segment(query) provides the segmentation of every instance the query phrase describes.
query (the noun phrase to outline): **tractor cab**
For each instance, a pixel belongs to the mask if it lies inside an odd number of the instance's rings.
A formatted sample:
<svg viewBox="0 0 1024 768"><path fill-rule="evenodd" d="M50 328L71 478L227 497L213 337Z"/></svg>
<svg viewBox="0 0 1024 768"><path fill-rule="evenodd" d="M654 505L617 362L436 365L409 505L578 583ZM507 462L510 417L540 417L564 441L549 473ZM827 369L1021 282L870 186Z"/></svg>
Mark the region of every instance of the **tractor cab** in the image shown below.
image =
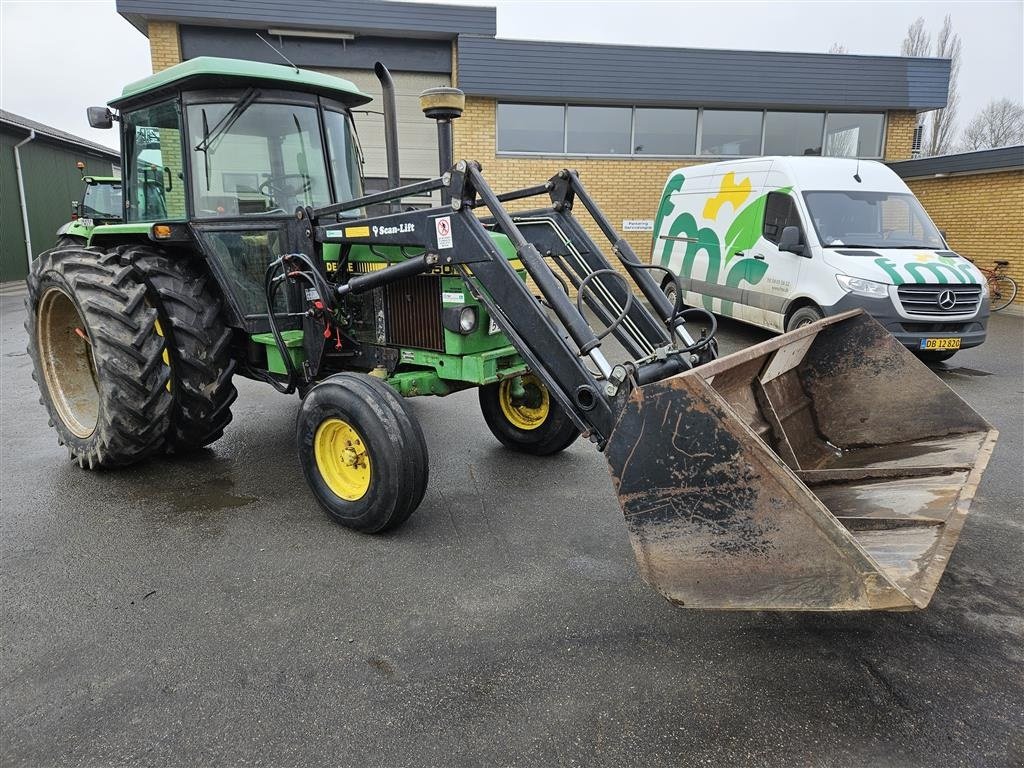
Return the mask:
<svg viewBox="0 0 1024 768"><path fill-rule="evenodd" d="M350 110L371 100L347 80L283 66L202 56L129 85L110 105L119 110L124 174L124 227L94 233L101 245L106 234L122 237L128 227L150 237L152 224L166 224L170 240L189 239L199 245L219 274L238 325L252 331L265 329L264 273L268 263L285 250L282 229L298 208L319 207L356 198L362 194L360 153ZM96 127L112 124L113 114L101 107L90 113Z"/></svg>

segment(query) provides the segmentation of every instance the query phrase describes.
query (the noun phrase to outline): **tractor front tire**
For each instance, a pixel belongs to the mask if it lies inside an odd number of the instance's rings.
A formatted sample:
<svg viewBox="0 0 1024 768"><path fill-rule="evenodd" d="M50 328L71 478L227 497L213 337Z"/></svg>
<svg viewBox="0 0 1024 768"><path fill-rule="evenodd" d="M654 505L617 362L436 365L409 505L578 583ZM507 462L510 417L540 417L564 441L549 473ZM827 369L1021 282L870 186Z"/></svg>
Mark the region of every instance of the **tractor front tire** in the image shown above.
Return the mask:
<svg viewBox="0 0 1024 768"><path fill-rule="evenodd" d="M162 362L164 340L157 331L157 312L146 300L146 289L130 268L121 265L118 255L93 248L61 248L44 252L33 263L28 279L26 328L35 379L60 443L68 448L71 458L85 469L127 466L163 449L173 397L167 389L168 371Z"/></svg>
<svg viewBox="0 0 1024 768"><path fill-rule="evenodd" d="M492 434L506 447L524 453L541 456L552 455L569 447L580 435L579 430L562 408L550 395L545 385L532 372L522 376L505 379L479 388L479 403L485 421Z"/></svg>
<svg viewBox="0 0 1024 768"><path fill-rule="evenodd" d="M404 523L421 502L428 482L429 464L426 444L420 427L397 393L381 380L364 374L338 373L315 385L303 399L297 421L297 443L300 462L308 484L322 508L339 524L366 533L378 533L397 528Z"/></svg>
<svg viewBox="0 0 1024 768"><path fill-rule="evenodd" d="M238 395L232 379L236 364L231 352L232 332L224 322L221 299L207 272L198 268L187 255L174 256L155 248L144 246L124 246L120 250L122 262L132 267L147 288L149 301L156 309L159 317L158 332L165 336L168 353L164 361L170 371L170 389L174 402L167 442L169 450L186 452L204 447L220 438L232 418L230 407Z"/></svg>

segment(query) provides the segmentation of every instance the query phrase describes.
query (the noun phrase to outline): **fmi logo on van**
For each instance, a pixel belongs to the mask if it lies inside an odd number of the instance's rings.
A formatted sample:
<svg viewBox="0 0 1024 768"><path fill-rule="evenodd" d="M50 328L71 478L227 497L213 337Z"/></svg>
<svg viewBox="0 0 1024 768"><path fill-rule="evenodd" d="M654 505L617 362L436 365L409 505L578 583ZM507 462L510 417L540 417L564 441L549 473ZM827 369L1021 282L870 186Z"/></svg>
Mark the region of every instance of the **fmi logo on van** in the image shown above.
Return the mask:
<svg viewBox="0 0 1024 768"><path fill-rule="evenodd" d="M372 230L374 236L383 235L393 235L410 233L415 232L415 224L408 222L393 226L381 226L373 225Z"/></svg>

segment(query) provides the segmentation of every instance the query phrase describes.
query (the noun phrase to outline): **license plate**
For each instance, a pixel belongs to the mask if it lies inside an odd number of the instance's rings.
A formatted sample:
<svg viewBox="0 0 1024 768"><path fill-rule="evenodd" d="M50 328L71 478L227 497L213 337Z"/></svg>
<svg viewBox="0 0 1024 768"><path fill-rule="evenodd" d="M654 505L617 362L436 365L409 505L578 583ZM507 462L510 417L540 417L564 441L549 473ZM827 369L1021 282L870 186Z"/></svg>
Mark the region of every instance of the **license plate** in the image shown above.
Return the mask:
<svg viewBox="0 0 1024 768"><path fill-rule="evenodd" d="M920 350L956 350L961 348L961 338L928 338L920 340Z"/></svg>
<svg viewBox="0 0 1024 768"><path fill-rule="evenodd" d="M490 318L489 323L488 331L488 335L493 335L497 334L501 332L500 328L493 318Z"/></svg>

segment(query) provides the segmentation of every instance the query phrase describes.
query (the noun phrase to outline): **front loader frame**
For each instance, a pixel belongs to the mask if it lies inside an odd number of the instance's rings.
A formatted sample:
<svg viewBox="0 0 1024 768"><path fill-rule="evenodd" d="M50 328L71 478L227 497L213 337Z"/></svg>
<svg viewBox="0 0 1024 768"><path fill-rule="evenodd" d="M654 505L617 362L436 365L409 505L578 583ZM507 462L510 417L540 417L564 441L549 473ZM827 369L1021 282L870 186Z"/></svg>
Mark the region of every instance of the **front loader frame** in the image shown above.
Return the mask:
<svg viewBox="0 0 1024 768"><path fill-rule="evenodd" d="M338 295L356 294L441 266L457 270L469 289L495 319L518 352L586 436L603 449L613 429L623 396L619 386L628 378L640 384L684 371L714 356L714 342L710 335L695 342L686 331L681 311L671 303L626 240L619 235L585 189L574 170L562 170L544 184L496 195L489 187L477 163L462 160L441 177L317 209L300 209L293 224L295 250L321 249L325 243L340 243L343 261L352 245L397 246L423 249L420 254L367 275L355 276L336 286ZM436 189L443 190L450 205L339 222L337 214ZM609 242L617 258L656 313L657 318L633 298L632 291L571 212L576 202L582 204ZM554 318L548 314L492 240L492 231L508 237ZM614 335L633 360L613 368L601 350L602 338L610 333ZM550 198L549 206L512 215L502 203L544 195ZM555 263L580 294L575 305L569 297L566 283L553 272L546 258ZM584 302L607 328L598 334L580 310ZM584 356L598 369L595 373L583 362ZM482 219L475 214L479 208L491 215ZM683 346L672 344L675 335Z"/></svg>

